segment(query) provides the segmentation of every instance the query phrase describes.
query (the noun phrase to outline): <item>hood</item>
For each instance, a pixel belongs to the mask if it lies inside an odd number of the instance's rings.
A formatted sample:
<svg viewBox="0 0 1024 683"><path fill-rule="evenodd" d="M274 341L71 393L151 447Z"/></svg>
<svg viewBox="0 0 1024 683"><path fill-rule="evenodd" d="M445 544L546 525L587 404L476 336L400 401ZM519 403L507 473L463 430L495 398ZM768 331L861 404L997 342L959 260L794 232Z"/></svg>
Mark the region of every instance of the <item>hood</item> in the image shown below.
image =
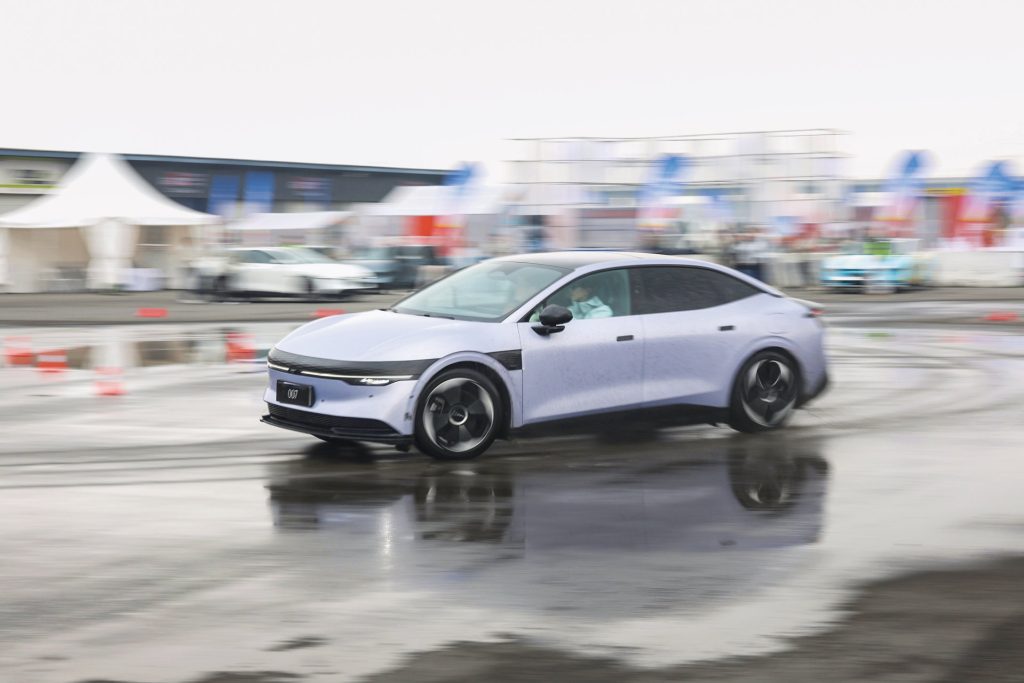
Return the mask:
<svg viewBox="0 0 1024 683"><path fill-rule="evenodd" d="M365 268L351 264L337 263L313 263L311 264L299 264L292 266L296 271L309 276L317 278L349 279L373 277L373 273Z"/></svg>
<svg viewBox="0 0 1024 683"><path fill-rule="evenodd" d="M496 340L506 335L508 326L497 323L460 321L377 310L326 318L308 324L294 331L275 346L282 351L319 358L344 361L422 360L439 358L470 347L483 352L499 351L510 348L506 339L504 348L489 348L502 345Z"/></svg>

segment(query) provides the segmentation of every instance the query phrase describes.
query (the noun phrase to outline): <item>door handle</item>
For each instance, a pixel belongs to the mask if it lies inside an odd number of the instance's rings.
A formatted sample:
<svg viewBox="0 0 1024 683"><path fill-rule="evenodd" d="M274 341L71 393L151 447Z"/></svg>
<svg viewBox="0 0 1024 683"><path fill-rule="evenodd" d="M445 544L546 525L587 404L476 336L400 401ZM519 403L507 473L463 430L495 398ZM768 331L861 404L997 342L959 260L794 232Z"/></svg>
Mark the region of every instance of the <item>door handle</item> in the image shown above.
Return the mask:
<svg viewBox="0 0 1024 683"><path fill-rule="evenodd" d="M618 336L616 340L618 342L630 341L634 339L634 335L621 335L623 336Z"/></svg>
<svg viewBox="0 0 1024 683"><path fill-rule="evenodd" d="M719 331L732 331L736 328L735 327L734 325L723 325L718 328Z"/></svg>

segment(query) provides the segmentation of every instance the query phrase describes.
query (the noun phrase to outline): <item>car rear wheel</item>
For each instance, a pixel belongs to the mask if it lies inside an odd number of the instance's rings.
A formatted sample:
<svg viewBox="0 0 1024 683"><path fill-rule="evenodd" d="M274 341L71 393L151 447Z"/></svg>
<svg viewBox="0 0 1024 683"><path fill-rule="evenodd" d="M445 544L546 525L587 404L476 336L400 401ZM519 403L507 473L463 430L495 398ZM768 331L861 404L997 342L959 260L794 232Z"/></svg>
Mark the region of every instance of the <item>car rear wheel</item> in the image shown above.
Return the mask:
<svg viewBox="0 0 1024 683"><path fill-rule="evenodd" d="M782 427L790 416L797 402L799 386L799 375L797 367L791 358L775 351L763 351L756 354L744 364L734 383L730 408L730 426L738 431L750 433L766 431Z"/></svg>
<svg viewBox="0 0 1024 683"><path fill-rule="evenodd" d="M479 456L493 443L504 415L505 408L499 393L491 380L479 371L461 368L442 373L430 382L420 396L416 415L415 438L417 448L436 459L453 460L470 459Z"/></svg>
<svg viewBox="0 0 1024 683"><path fill-rule="evenodd" d="M231 295L229 280L225 274L214 278L211 288L212 298L217 301L226 301Z"/></svg>

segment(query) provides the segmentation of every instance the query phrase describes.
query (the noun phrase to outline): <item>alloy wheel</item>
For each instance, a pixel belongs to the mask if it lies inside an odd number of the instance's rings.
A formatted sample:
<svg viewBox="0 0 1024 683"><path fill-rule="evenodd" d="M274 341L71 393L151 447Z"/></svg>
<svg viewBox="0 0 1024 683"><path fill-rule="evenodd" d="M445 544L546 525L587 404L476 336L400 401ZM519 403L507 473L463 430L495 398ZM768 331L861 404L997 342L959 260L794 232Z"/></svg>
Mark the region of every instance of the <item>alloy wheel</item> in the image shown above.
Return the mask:
<svg viewBox="0 0 1024 683"><path fill-rule="evenodd" d="M476 381L466 378L452 378L442 382L432 389L423 404L422 423L426 437L435 445L450 452L461 453L474 449L486 440L493 428L495 417L494 402L489 392Z"/></svg>
<svg viewBox="0 0 1024 683"><path fill-rule="evenodd" d="M754 362L748 369L741 388L742 405L747 417L761 427L770 428L781 424L792 410L796 401L796 387L794 371L784 362L771 357Z"/></svg>

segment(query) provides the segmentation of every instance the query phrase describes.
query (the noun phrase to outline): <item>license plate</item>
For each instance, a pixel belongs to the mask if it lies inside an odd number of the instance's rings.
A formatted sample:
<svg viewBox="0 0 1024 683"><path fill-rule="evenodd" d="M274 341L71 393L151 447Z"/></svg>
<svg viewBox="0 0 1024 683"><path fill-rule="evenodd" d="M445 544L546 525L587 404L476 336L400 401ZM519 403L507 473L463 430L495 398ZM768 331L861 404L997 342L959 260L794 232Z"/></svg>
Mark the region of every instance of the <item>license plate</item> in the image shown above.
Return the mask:
<svg viewBox="0 0 1024 683"><path fill-rule="evenodd" d="M313 406L314 396L313 387L309 385L300 384L280 380L277 382L276 399L280 403L299 405L309 407Z"/></svg>

